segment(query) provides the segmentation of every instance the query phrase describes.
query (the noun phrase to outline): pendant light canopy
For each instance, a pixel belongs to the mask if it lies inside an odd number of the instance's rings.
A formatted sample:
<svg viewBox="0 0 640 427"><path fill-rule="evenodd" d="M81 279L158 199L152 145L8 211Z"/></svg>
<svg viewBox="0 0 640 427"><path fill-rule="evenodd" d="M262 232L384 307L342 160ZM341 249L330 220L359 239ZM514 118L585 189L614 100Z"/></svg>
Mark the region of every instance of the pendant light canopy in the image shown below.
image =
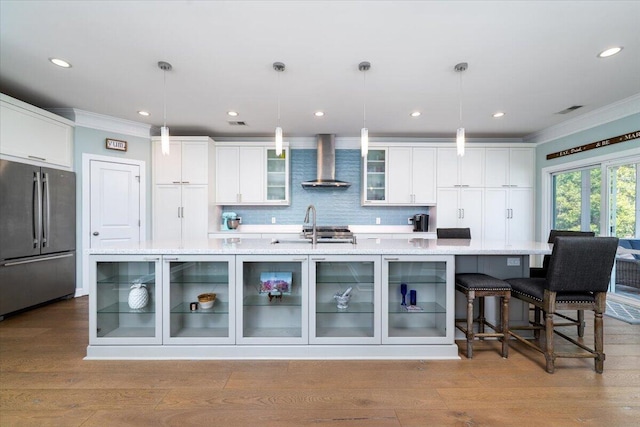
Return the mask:
<svg viewBox="0 0 640 427"><path fill-rule="evenodd" d="M455 65L454 70L460 75L459 86L459 128L457 129L456 138L457 156L464 156L465 146L465 130L462 124L462 74L468 67L468 63L464 62Z"/></svg>
<svg viewBox="0 0 640 427"><path fill-rule="evenodd" d="M368 153L368 129L366 125L366 72L370 69L371 65L370 62L364 61L358 65L358 69L363 72L363 126L361 130L361 154L363 158L366 158Z"/></svg>
<svg viewBox="0 0 640 427"><path fill-rule="evenodd" d="M282 129L280 126L280 75L285 69L285 64L281 62L274 62L273 65L274 70L278 72L278 90L277 113L277 126L275 130L275 145L276 155L281 157L283 148L283 134Z"/></svg>
<svg viewBox="0 0 640 427"><path fill-rule="evenodd" d="M158 66L163 72L163 77L164 85L163 89L164 95L163 106L164 110L163 115L163 125L161 128L161 149L163 155L169 155L170 151L169 129L166 125L166 72L172 70L172 66L170 63L163 61L159 61Z"/></svg>

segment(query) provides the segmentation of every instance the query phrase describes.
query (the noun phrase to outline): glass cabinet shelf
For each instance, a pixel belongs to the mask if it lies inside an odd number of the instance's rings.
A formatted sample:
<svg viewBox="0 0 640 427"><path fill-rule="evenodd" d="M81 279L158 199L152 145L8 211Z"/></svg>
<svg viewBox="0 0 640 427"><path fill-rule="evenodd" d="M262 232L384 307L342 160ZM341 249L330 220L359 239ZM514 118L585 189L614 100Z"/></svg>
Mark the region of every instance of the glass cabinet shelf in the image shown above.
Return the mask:
<svg viewBox="0 0 640 427"><path fill-rule="evenodd" d="M277 296L272 296L271 301L269 300L269 296L266 294L260 294L254 295L246 296L243 301L243 306L274 306L272 307L285 306L300 307L302 303L302 300L300 296L284 295L280 298Z"/></svg>
<svg viewBox="0 0 640 427"><path fill-rule="evenodd" d="M97 313L109 313L130 314L155 313L155 307L152 305L147 305L146 307L139 309L134 309L130 308L127 302L118 302L98 310Z"/></svg>
<svg viewBox="0 0 640 427"><path fill-rule="evenodd" d="M345 315L364 313L374 314L374 307L373 303L359 302L361 303L356 302L352 303L349 303L348 308L344 309L338 309L336 303L316 303L316 313L320 314L325 313L329 313L341 315Z"/></svg>
<svg viewBox="0 0 640 427"><path fill-rule="evenodd" d="M417 301L416 305L423 310L408 310L396 302L389 303L388 310L389 313L402 314L410 316L424 314L442 313L446 313L446 309L441 305L437 303L433 302Z"/></svg>
<svg viewBox="0 0 640 427"><path fill-rule="evenodd" d="M229 312L229 303L216 300L213 307L209 309L205 309L199 308L195 310L191 310L190 303L181 303L176 306L171 308L171 313L188 313L194 315L226 314L230 313Z"/></svg>

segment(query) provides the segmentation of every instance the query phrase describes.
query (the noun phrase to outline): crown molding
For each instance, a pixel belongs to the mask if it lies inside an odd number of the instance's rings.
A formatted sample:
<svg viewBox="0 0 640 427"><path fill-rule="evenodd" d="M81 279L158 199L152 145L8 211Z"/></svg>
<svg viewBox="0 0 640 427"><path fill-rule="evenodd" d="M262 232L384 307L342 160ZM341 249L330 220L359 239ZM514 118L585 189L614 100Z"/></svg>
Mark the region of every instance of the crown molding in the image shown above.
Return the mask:
<svg viewBox="0 0 640 427"><path fill-rule="evenodd" d="M540 131L530 134L523 138L524 142L534 143L538 145L599 126L631 115L640 113L640 92L622 100L584 114Z"/></svg>
<svg viewBox="0 0 640 427"><path fill-rule="evenodd" d="M83 127L137 137L147 138L151 137L152 126L150 125L100 114L74 108L51 108L47 110L73 121L76 126Z"/></svg>

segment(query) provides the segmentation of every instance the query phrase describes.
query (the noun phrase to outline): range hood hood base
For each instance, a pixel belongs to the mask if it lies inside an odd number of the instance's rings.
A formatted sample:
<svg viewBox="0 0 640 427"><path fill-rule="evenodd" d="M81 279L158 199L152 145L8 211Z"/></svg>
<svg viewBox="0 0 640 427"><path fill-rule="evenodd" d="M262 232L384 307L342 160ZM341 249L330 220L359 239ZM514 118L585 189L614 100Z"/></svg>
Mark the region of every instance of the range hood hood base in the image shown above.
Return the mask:
<svg viewBox="0 0 640 427"><path fill-rule="evenodd" d="M335 177L335 134L319 134L317 137L317 179L300 183L303 188L348 188L352 183L336 180Z"/></svg>

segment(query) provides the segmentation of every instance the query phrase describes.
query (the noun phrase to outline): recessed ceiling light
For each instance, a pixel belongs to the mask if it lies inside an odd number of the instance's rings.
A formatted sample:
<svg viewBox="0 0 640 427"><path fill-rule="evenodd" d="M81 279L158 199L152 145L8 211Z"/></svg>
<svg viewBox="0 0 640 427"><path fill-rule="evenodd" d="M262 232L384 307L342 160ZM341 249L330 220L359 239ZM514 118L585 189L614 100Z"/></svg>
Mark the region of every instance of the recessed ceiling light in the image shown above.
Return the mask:
<svg viewBox="0 0 640 427"><path fill-rule="evenodd" d="M229 116L235 117L239 115L240 114L236 111L228 111L227 114Z"/></svg>
<svg viewBox="0 0 640 427"><path fill-rule="evenodd" d="M422 114L418 111L413 111L415 112L411 112L410 115L412 117L418 117Z"/></svg>
<svg viewBox="0 0 640 427"><path fill-rule="evenodd" d="M601 58L604 58L612 56L620 52L623 48L623 47L619 46L621 47L613 47L605 50L599 53L597 56Z"/></svg>
<svg viewBox="0 0 640 427"><path fill-rule="evenodd" d="M72 65L68 62L64 60L57 58L49 58L50 62L51 62L56 65L63 68L70 68L71 66Z"/></svg>
<svg viewBox="0 0 640 427"><path fill-rule="evenodd" d="M138 111L137 113L142 116L150 116L150 113L146 111L140 110L142 111Z"/></svg>
<svg viewBox="0 0 640 427"><path fill-rule="evenodd" d="M494 118L499 118L504 116L505 114L504 112L500 112L500 111L495 113L491 116Z"/></svg>
<svg viewBox="0 0 640 427"><path fill-rule="evenodd" d="M324 116L324 112L322 111L317 111L313 114L317 117L321 117Z"/></svg>

